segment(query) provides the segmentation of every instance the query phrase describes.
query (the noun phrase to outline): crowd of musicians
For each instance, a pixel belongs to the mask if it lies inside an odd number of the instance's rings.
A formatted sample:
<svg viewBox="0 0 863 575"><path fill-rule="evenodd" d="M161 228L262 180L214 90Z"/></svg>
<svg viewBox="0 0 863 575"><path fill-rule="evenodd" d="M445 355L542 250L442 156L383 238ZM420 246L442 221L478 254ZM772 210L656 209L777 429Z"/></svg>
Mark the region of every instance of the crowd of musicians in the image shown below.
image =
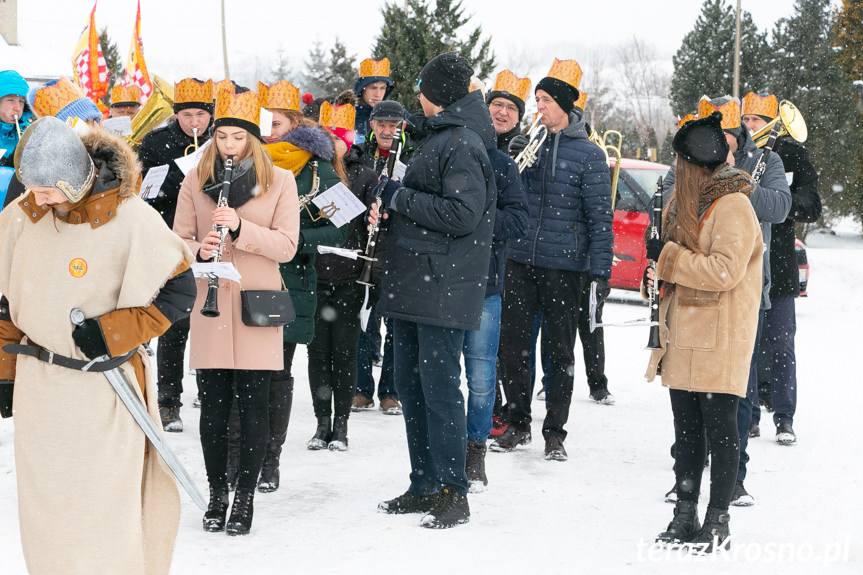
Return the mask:
<svg viewBox="0 0 863 575"><path fill-rule="evenodd" d="M486 450L507 454L531 442L534 366L544 368L543 457L566 462L567 421L573 393L576 333L582 341L590 398L599 405L615 404L605 374L604 329L589 329L590 293L599 323L613 265L612 191L608 160L583 119L587 94L580 90L581 69L575 60L557 60L533 89L538 122L522 133L532 82L504 69L486 91L466 59L449 51L429 60L418 77L416 112L390 99L389 59L362 61L354 89L316 100L286 80L249 89L231 82L186 78L173 85L168 120L132 143L101 128L102 112L66 77L32 88L14 70L0 71L0 187L6 195L0 218L0 405L4 417L14 416L21 536L28 568L33 573L167 573L178 524L179 498L174 478L99 370L116 363L153 419L167 432L183 432L181 395L187 367L196 373L201 442L210 494L202 528L239 536L250 532L257 494L278 490L280 458L292 410L296 345L307 345L309 382L316 423L308 450L346 451L350 413L374 407L373 363L383 362L377 395L381 412L404 417L410 471L407 491L377 505L381 513L418 513L425 528L449 528L469 521L468 493L486 489ZM669 388L674 421L674 517L657 542L716 552L729 538L729 506L755 503L744 487L747 439L757 427L756 360L762 331L769 332L774 364L772 398L778 443L792 444L796 388L794 361L794 297L798 294L793 224L820 218L817 177L804 147L785 137L760 149L750 133L773 127L780 110L775 95L749 93L744 99L704 97L681 122L672 144L677 158L664 180L664 209L645 245L649 261L641 291L659 301L658 340L646 373ZM367 210L340 226L313 199L345 185ZM282 322L256 317L251 294L288 291L291 317ZM112 117L141 114L140 89L118 85L112 92ZM240 280L195 274L196 266L216 262L233 265ZM139 194L141 178L158 167L165 172L157 194ZM710 459L709 499L702 522L697 508L705 462ZM147 343L156 338L156 370L150 365ZM322 251L322 246L345 248L357 257ZM85 320L70 322L72 308L82 310Z"/></svg>

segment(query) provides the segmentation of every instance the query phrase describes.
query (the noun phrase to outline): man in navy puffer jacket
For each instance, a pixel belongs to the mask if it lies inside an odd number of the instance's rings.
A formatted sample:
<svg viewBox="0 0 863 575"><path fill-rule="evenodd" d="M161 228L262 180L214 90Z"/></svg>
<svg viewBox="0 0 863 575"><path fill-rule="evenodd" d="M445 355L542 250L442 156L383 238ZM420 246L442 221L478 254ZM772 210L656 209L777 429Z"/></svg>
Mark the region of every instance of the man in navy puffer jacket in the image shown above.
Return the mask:
<svg viewBox="0 0 863 575"><path fill-rule="evenodd" d="M499 356L501 377L508 403L509 429L489 447L495 451L510 451L531 441L529 353L533 320L540 309L547 320L552 369L547 392L548 411L543 426L546 459L563 461L567 458L563 443L573 388L574 348L581 295L596 280L600 292L607 293L613 253L611 194L609 171L602 150L588 139L582 112L572 104L580 94L573 85L554 77L546 77L538 83L535 92L538 109L543 115L542 122L548 129L548 135L534 164L521 174L528 196L529 220L527 237L509 242L507 251L506 290L504 295Z"/></svg>

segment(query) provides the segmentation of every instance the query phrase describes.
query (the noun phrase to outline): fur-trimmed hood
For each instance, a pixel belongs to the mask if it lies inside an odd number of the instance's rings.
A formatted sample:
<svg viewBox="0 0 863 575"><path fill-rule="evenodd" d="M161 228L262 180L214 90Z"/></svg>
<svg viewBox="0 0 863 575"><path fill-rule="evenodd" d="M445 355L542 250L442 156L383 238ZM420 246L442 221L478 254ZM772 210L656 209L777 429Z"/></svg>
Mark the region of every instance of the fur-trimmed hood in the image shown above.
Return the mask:
<svg viewBox="0 0 863 575"><path fill-rule="evenodd" d="M322 159L330 162L334 159L335 153L334 143L332 137L326 132L324 128L317 126L312 126L300 125L286 134L280 141L289 143Z"/></svg>
<svg viewBox="0 0 863 575"><path fill-rule="evenodd" d="M119 197L123 198L137 195L140 184L141 166L136 155L128 145L121 137L110 134L103 129L98 127L89 129L81 138L98 171L91 195L119 187Z"/></svg>

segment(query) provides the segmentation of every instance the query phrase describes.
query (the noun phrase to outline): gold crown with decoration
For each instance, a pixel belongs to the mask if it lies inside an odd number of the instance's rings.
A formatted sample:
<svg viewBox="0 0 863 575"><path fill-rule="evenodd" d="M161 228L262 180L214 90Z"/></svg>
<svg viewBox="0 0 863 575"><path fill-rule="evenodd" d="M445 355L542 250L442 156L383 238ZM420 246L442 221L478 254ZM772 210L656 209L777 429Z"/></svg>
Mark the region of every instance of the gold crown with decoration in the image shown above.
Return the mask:
<svg viewBox="0 0 863 575"><path fill-rule="evenodd" d="M580 95L578 99L574 102L574 106L584 111L588 93L584 91L580 91Z"/></svg>
<svg viewBox="0 0 863 575"><path fill-rule="evenodd" d="M211 79L204 82L199 82L191 78L186 78L175 84L174 91L174 104L197 103L202 103L211 104L213 100L213 84Z"/></svg>
<svg viewBox="0 0 863 575"><path fill-rule="evenodd" d="M258 83L258 93L261 99L262 107L269 109L275 109L294 110L299 111L300 107L300 96L298 87L286 80L281 80L269 86L261 82Z"/></svg>
<svg viewBox="0 0 863 575"><path fill-rule="evenodd" d="M556 58L547 75L548 77L555 78L569 84L577 89L583 74L581 67L575 60L560 60Z"/></svg>
<svg viewBox="0 0 863 575"><path fill-rule="evenodd" d="M744 96L742 104L742 115L746 115L750 114L764 116L775 119L778 115L778 100L776 96L772 94L759 95L753 92L749 92Z"/></svg>
<svg viewBox="0 0 863 575"><path fill-rule="evenodd" d="M699 116L695 113L690 113L679 119L677 125L678 129L682 127L685 124L690 121L697 120Z"/></svg>
<svg viewBox="0 0 863 575"><path fill-rule="evenodd" d="M111 106L140 104L141 100L141 89L136 85L128 85L130 86L115 85L111 91Z"/></svg>
<svg viewBox="0 0 863 575"><path fill-rule="evenodd" d="M258 94L251 90L237 94L232 91L227 89L223 89L217 93L215 109L215 116L216 120L232 119L244 121L259 126L260 114L260 99Z"/></svg>
<svg viewBox="0 0 863 575"><path fill-rule="evenodd" d="M370 77L388 77L390 72L390 60L386 57L377 61L370 58L365 59L360 63L359 72L359 78Z"/></svg>
<svg viewBox="0 0 863 575"><path fill-rule="evenodd" d="M342 128L348 130L354 130L356 113L354 106L350 104L346 104L339 106L333 106L330 102L324 101L321 106L319 123L323 126L334 128Z"/></svg>
<svg viewBox="0 0 863 575"><path fill-rule="evenodd" d="M732 97L719 106L713 104L710 99L705 96L699 101L698 110L698 118L705 118L711 115L715 111L719 111L722 115L721 128L725 130L737 128L741 126L740 102Z"/></svg>
<svg viewBox="0 0 863 575"><path fill-rule="evenodd" d="M79 88L67 78L61 77L54 85L40 87L35 95L33 106L33 110L38 117L54 116L62 110L68 105L75 101L86 97Z"/></svg>
<svg viewBox="0 0 863 575"><path fill-rule="evenodd" d="M515 97L520 99L525 103L530 93L531 82L529 78L519 78L511 71L507 69L500 72L497 76L492 91L506 92Z"/></svg>

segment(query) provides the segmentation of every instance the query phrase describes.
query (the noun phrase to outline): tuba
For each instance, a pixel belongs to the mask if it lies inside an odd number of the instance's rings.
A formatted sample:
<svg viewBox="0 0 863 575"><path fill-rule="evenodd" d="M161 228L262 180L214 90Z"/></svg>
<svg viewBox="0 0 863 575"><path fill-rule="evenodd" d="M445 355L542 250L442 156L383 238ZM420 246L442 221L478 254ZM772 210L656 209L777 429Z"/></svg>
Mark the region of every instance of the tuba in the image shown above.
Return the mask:
<svg viewBox="0 0 863 575"><path fill-rule="evenodd" d="M784 100L779 104L779 115L751 136L757 147L762 149L761 155L751 175L755 183L759 182L766 168L767 156L772 151L777 139L782 136L788 135L798 142L803 142L807 139L808 131L805 121L797 108L790 101Z"/></svg>
<svg viewBox="0 0 863 575"><path fill-rule="evenodd" d="M126 137L127 141L133 150L137 150L146 135L173 114L173 87L160 77L153 75L152 80L153 91L145 104L132 120L132 134Z"/></svg>

